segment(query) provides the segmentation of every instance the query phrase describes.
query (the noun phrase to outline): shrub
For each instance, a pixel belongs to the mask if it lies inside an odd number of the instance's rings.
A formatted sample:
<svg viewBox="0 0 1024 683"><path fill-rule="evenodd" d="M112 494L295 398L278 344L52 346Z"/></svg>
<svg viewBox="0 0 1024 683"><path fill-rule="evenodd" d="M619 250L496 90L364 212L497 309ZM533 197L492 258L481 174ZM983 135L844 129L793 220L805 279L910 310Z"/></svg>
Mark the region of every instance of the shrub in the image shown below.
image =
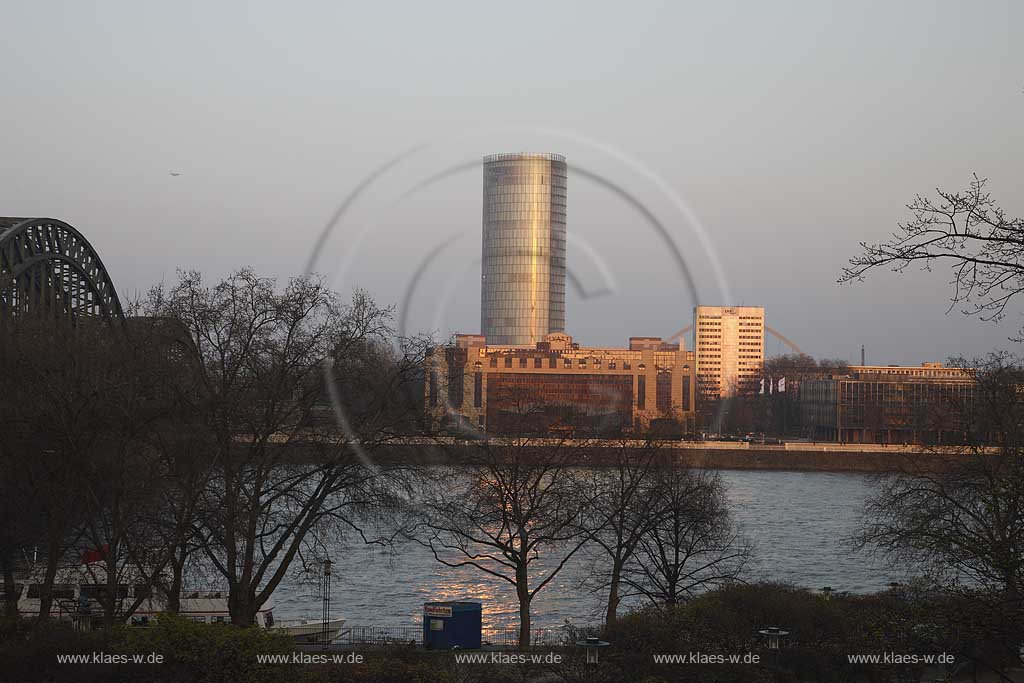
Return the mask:
<svg viewBox="0 0 1024 683"><path fill-rule="evenodd" d="M288 665L260 663L256 655L269 654L290 654L294 649L292 641L288 636L254 627L241 628L226 624L214 624L198 623L176 615L162 615L157 623L149 627L128 629L123 651L134 654L148 654L152 652L164 655L164 669L182 678L199 683L233 683L237 681L272 682L285 680L290 669Z"/></svg>

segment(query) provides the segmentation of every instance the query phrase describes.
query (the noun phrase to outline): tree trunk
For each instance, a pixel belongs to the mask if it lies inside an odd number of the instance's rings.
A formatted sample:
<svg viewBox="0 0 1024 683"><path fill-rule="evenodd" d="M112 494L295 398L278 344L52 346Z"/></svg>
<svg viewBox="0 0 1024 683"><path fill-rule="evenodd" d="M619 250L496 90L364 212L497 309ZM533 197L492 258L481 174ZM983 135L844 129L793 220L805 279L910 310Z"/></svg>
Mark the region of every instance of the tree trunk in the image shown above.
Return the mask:
<svg viewBox="0 0 1024 683"><path fill-rule="evenodd" d="M520 624L518 644L519 649L524 650L528 649L530 645L530 605L532 597L530 593L527 560L528 537L524 528L519 530L519 561L516 565L516 587L520 610Z"/></svg>
<svg viewBox="0 0 1024 683"><path fill-rule="evenodd" d="M613 565L610 581L606 615L606 627L610 627L617 621L617 607L620 602L619 589L621 578L621 567L617 561Z"/></svg>
<svg viewBox="0 0 1024 683"><path fill-rule="evenodd" d="M530 597L528 591L517 587L517 591L519 595L520 613L520 626L519 631L518 646L520 650L524 650L529 649L530 643L531 626L530 607Z"/></svg>
<svg viewBox="0 0 1024 683"><path fill-rule="evenodd" d="M166 608L169 613L177 614L180 610L180 600L183 581L184 563L185 563L184 554L180 551L175 553L171 560L171 581L169 586L167 595Z"/></svg>
<svg viewBox="0 0 1024 683"><path fill-rule="evenodd" d="M107 557L104 566L104 570L106 574L106 584L105 589L102 594L103 598L103 609L102 622L105 627L110 628L115 622L115 617L118 611L119 598L118 595L119 588L117 580L118 576L116 565L113 559L114 555L112 548L107 553Z"/></svg>
<svg viewBox="0 0 1024 683"><path fill-rule="evenodd" d="M255 624L255 617L259 607L256 603L254 594L248 587L244 588L238 585L237 589L229 594L229 611L232 624L241 627L247 627Z"/></svg>
<svg viewBox="0 0 1024 683"><path fill-rule="evenodd" d="M17 593L14 578L14 562L10 553L5 552L0 555L0 564L2 564L4 595L5 606L4 611L5 616L9 618L15 618L18 614L18 600L19 596Z"/></svg>
<svg viewBox="0 0 1024 683"><path fill-rule="evenodd" d="M53 586L56 573L61 554L61 533L51 525L47 549L47 563L43 583L40 589L40 606L38 616L40 622L49 618L53 602Z"/></svg>

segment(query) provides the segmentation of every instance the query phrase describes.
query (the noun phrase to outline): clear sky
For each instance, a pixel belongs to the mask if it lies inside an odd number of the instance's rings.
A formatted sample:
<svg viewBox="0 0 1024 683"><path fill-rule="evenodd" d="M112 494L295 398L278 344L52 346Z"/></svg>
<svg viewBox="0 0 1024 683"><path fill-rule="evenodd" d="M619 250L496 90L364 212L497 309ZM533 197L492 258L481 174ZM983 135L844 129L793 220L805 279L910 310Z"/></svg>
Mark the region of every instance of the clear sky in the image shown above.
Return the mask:
<svg viewBox="0 0 1024 683"><path fill-rule="evenodd" d="M281 279L303 272L319 235L346 196L376 169L413 148L419 151L382 173L339 222L315 264L344 288L362 285L381 301L404 307L410 329L478 331L481 171L472 167L416 188L434 175L501 151L559 151L587 175L569 170L569 266L581 285L568 293L567 330L586 344L621 344L628 335L667 335L689 323L695 301L666 243L637 208L594 176L628 194L663 224L695 281L701 303L722 304L716 261L734 303L766 306L768 322L813 355L857 359L863 343L870 363L915 363L1010 346L1005 339L1022 323L1020 301L1000 327L947 313L949 273L879 274L863 285L834 284L859 241L885 239L917 193L966 186L973 172L988 178L996 199L1015 216L1024 213L1024 58L1020 45L1024 2L384 3L8 2L1 4L0 215L54 216L78 226L98 249L122 294L145 289L184 266L216 277L245 264ZM769 339L768 354L785 350Z"/></svg>

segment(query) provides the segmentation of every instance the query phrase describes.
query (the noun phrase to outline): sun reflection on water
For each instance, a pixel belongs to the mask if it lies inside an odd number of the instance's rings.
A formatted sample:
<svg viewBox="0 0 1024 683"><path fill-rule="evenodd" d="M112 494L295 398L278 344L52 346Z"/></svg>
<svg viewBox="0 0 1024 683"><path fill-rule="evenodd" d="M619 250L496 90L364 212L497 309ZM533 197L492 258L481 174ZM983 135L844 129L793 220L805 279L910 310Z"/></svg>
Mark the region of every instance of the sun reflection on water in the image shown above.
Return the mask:
<svg viewBox="0 0 1024 683"><path fill-rule="evenodd" d="M756 543L754 578L773 578L816 589L826 585L853 592L881 591L891 581L902 577L847 549L841 541L854 530L870 481L866 475L807 472L722 471L737 522ZM402 543L391 552L373 546L351 545L334 551L336 574L331 603L353 625L419 626L424 602L442 600L478 600L482 602L484 629L515 628L518 624L518 605L513 585L471 567L448 568L435 560L430 551L414 543ZM534 628L554 628L569 620L577 624L597 623L601 615L601 596L580 588L588 565L583 559L571 563L535 598L531 609ZM276 612L283 618L319 615L320 603L316 590L290 582L275 592ZM542 556L531 564L531 585L539 583L558 561Z"/></svg>

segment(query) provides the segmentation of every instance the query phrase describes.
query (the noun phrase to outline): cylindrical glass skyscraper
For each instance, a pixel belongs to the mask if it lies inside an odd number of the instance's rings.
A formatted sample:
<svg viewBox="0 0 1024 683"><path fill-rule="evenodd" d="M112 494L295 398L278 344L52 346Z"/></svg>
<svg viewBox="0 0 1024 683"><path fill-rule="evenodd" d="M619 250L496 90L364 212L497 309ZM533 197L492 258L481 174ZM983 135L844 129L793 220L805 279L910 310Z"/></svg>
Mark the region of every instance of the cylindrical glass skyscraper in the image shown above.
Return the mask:
<svg viewBox="0 0 1024 683"><path fill-rule="evenodd" d="M531 345L553 332L565 332L566 209L567 167L564 157L556 154L529 154L509 153L484 157L482 278L481 289L481 330L488 344Z"/></svg>

